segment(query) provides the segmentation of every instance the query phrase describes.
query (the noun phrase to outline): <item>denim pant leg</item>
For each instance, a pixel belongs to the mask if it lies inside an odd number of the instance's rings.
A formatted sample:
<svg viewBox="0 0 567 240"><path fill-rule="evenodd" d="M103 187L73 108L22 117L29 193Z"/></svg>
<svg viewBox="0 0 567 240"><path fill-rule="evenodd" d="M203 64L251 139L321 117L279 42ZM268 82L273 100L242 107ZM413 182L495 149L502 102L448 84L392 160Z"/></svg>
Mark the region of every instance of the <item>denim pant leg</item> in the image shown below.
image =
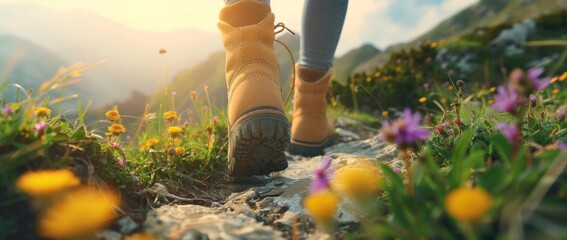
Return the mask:
<svg viewBox="0 0 567 240"><path fill-rule="evenodd" d="M239 1L241 0L224 0L225 4L226 5L228 5ZM259 2L263 2L267 4L270 4L270 0L258 0Z"/></svg>
<svg viewBox="0 0 567 240"><path fill-rule="evenodd" d="M334 56L343 26L348 5L348 0L305 0L303 13L300 58L299 64L304 67L319 70L327 70L331 68Z"/></svg>

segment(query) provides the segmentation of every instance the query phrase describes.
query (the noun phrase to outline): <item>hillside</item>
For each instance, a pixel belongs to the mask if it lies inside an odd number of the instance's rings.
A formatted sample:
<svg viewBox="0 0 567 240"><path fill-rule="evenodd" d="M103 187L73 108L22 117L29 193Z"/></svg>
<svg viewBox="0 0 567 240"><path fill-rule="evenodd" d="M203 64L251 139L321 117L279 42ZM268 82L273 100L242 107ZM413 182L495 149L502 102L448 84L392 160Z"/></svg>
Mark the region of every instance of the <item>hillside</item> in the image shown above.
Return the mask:
<svg viewBox="0 0 567 240"><path fill-rule="evenodd" d="M58 69L69 65L69 63L63 60L55 54L43 48L23 39L17 37L6 35L0 35L0 68L1 76L5 76L10 83L18 84L27 89L37 89L43 82L48 80L57 73ZM102 100L102 98L91 94L94 92L98 92L96 88L88 82L69 86L67 90L67 94L78 94L82 100L88 100L83 96L92 96L96 100ZM13 101L16 96L16 88L9 87L4 90L0 96L8 101ZM10 64L12 67L5 69ZM0 82L5 80L0 77Z"/></svg>
<svg viewBox="0 0 567 240"><path fill-rule="evenodd" d="M163 84L166 80L163 73L164 65L164 59L158 55L158 51L163 48L167 50L167 66L170 73L175 73L204 59L210 53L221 48L220 38L216 34L194 29L189 29L167 32L154 32L132 28L83 10L61 11L33 5L9 5L0 7L0 33L12 35L24 39L58 55L62 59L69 63L80 62L92 62L105 59L105 63L98 66L89 72L90 76L87 81L103 90L108 100L125 98L129 92L136 90L148 94L156 89L156 78ZM195 46L199 46L199 50L195 51ZM87 97L94 97L92 92ZM94 104L100 105L101 101Z"/></svg>
<svg viewBox="0 0 567 240"><path fill-rule="evenodd" d="M354 72L367 72L372 71L374 67L385 63L389 57L390 53L397 50L410 48L415 46L420 42L431 40L436 41L442 39L454 39L464 35L482 27L491 27L501 25L507 25L528 18L533 18L544 14L548 14L559 11L567 8L567 0L482 0L477 3L465 9L441 23L433 29L412 41L395 45L390 47L383 52L375 55L367 61L354 68Z"/></svg>

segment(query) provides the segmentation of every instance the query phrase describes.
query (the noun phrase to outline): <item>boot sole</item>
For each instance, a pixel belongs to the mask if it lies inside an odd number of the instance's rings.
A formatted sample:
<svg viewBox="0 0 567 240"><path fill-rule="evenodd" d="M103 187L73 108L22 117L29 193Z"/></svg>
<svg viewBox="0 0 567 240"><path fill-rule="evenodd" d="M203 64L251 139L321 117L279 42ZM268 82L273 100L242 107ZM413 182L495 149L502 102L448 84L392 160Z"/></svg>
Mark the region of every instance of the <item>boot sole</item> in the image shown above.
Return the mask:
<svg viewBox="0 0 567 240"><path fill-rule="evenodd" d="M272 113L260 113L236 122L229 132L229 161L228 174L232 177L246 177L256 175L263 175L284 170L288 167L285 150L290 141L290 127L288 119L284 116Z"/></svg>
<svg viewBox="0 0 567 240"><path fill-rule="evenodd" d="M323 141L319 143L311 144L308 145L293 141L290 144L288 148L288 152L293 155L300 155L306 157L310 157L319 156L324 154L324 149L328 148L334 144L336 140L335 137L328 137Z"/></svg>

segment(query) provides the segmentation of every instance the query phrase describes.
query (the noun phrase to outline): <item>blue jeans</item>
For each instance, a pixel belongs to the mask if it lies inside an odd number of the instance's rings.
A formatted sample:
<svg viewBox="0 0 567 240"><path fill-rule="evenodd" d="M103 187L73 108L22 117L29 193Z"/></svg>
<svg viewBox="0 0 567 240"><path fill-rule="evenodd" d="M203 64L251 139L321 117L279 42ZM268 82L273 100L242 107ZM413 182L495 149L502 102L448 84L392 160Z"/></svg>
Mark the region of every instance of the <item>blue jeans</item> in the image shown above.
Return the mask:
<svg viewBox="0 0 567 240"><path fill-rule="evenodd" d="M333 60L344 22L348 5L348 0L305 0L302 21L302 35L301 39L299 64L304 67L312 69L325 71L332 68ZM240 0L225 0L226 6ZM257 0L269 4L271 0Z"/></svg>

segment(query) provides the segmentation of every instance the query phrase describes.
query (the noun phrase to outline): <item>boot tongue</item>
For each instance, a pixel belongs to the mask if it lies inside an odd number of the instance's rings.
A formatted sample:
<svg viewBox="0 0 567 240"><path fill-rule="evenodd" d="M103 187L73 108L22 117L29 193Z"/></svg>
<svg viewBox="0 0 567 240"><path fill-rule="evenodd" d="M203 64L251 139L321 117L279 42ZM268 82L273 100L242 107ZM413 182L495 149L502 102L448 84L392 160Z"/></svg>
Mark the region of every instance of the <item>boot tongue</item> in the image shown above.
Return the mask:
<svg viewBox="0 0 567 240"><path fill-rule="evenodd" d="M219 16L219 20L227 23L234 27L242 27L250 25L254 25L262 21L271 10L270 6L267 4L259 2L255 0L250 0L246 1L244 0L224 7L220 12Z"/></svg>

